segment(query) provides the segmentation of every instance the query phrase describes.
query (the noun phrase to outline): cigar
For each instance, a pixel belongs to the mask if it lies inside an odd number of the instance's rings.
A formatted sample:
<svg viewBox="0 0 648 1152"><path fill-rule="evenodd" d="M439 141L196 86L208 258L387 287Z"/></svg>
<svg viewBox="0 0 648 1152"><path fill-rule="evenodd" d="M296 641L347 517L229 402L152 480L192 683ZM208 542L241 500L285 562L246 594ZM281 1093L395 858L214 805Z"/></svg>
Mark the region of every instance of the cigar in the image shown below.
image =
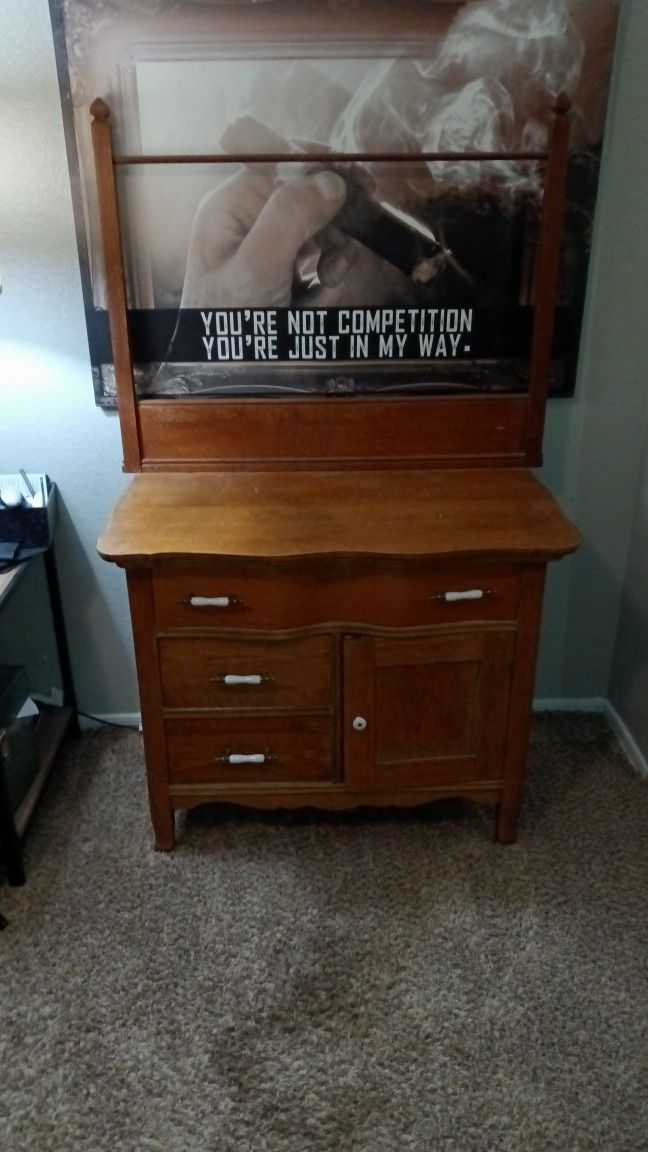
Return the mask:
<svg viewBox="0 0 648 1152"><path fill-rule="evenodd" d="M331 222L351 238L363 244L378 256L398 269L417 283L425 284L432 280L451 257L451 252L439 242L430 229L420 221L385 201L378 201L346 175L344 169L337 164L331 164L331 168L344 179L347 186L347 196L341 209ZM292 159L308 162L308 153L297 145L285 139L254 117L244 116L228 126L220 141L223 151L232 155L248 153L259 154L285 154L288 161Z"/></svg>

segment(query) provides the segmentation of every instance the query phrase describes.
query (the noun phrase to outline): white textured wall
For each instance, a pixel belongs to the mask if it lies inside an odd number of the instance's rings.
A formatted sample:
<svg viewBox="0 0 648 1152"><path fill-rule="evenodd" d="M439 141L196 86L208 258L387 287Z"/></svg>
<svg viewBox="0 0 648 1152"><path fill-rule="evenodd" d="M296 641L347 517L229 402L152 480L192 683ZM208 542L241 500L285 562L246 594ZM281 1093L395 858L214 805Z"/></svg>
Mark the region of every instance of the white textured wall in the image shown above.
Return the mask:
<svg viewBox="0 0 648 1152"><path fill-rule="evenodd" d="M3 288L0 298L0 471L46 470L59 486L63 506L58 558L79 701L82 710L108 712L135 711L137 706L130 631L122 574L98 560L93 546L110 507L126 480L121 473L121 452L117 420L96 409L93 398L60 107L47 0L22 0L0 3L0 139L3 145L0 166L0 272Z"/></svg>
<svg viewBox="0 0 648 1152"><path fill-rule="evenodd" d="M576 395L574 401L557 401L549 406L544 478L580 529L584 541L578 555L551 570L537 690L540 697L607 698L628 561L629 546L636 519L636 494L641 471L646 417L646 235L648 231L648 207L645 196L647 167L645 126L648 115L648 4L643 0L626 0L622 8L616 66L609 110Z"/></svg>
<svg viewBox="0 0 648 1152"><path fill-rule="evenodd" d="M648 762L648 406L646 412L646 442L643 470L638 490L629 559L623 590L620 615L609 685L609 697L642 754L644 761Z"/></svg>
<svg viewBox="0 0 648 1152"><path fill-rule="evenodd" d="M648 186L648 148L645 143L645 126L648 120L648 84L646 80L646 63L648 59L648 5L635 0L627 36L632 48L623 79L628 104L627 145L620 174L623 185L623 209L628 241L618 255L618 287L631 275L631 292L624 292L625 308L616 307L616 323L609 335L618 354L622 354L624 376L640 399L632 442L640 444L640 465L634 500L630 489L626 497L632 516L628 563L624 574L618 630L616 635L609 685L609 697L637 743L644 759L648 761L648 366L648 213L646 205Z"/></svg>
<svg viewBox="0 0 648 1152"><path fill-rule="evenodd" d="M60 560L75 675L82 709L104 713L127 712L138 708L123 574L95 558L94 543L111 505L124 483L117 421L94 407L47 0L0 4L0 137L4 143L0 177L0 264L5 288L0 300L0 468L46 469L59 484L65 508L60 543ZM641 422L637 420L640 390L634 352L627 371L627 348L640 330L640 251L635 238L637 212L645 227L647 213L626 181L628 153L642 145L646 120L644 68L648 10L645 0L627 0L603 175L577 399L554 402L549 406L543 478L583 530L585 542L579 557L554 567L549 582L537 693L544 697L605 696L610 673L641 458Z"/></svg>

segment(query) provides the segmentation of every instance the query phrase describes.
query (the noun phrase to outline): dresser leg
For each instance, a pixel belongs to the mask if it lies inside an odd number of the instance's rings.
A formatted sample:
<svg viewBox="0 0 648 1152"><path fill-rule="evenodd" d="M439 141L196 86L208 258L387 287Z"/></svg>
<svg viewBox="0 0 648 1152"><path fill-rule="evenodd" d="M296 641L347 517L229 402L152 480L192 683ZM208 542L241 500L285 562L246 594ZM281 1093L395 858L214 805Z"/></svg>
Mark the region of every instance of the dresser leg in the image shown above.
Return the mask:
<svg viewBox="0 0 648 1152"><path fill-rule="evenodd" d="M175 845L175 817L173 809L169 807L162 810L159 804L155 811L151 810L151 816L153 825L155 841L154 846L156 851L164 852L168 852L172 851Z"/></svg>
<svg viewBox="0 0 648 1152"><path fill-rule="evenodd" d="M517 832L517 822L519 811L519 806L512 807L506 806L502 803L499 803L496 808L495 828L497 841L502 844L510 844L516 842Z"/></svg>

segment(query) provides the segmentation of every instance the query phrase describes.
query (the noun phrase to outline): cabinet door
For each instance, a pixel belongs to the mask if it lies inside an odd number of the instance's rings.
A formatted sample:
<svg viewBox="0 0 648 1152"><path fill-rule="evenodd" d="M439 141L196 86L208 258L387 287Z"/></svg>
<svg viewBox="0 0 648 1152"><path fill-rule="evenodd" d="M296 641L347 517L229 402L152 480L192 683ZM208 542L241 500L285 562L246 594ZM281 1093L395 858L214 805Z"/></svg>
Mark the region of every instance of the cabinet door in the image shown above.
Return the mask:
<svg viewBox="0 0 648 1152"><path fill-rule="evenodd" d="M476 781L502 781L515 636L513 631L484 631L415 638L350 635L344 639L344 731L345 779L350 788L375 789L411 788Z"/></svg>

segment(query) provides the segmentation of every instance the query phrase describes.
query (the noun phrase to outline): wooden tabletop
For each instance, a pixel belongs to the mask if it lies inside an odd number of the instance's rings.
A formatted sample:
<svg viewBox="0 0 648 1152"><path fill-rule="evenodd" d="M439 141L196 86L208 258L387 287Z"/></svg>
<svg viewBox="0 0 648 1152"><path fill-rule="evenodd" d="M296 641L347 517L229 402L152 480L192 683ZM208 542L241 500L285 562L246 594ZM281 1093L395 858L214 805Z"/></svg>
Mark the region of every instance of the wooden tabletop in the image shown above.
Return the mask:
<svg viewBox="0 0 648 1152"><path fill-rule="evenodd" d="M580 537L550 495L527 469L479 469L426 471L159 473L138 474L119 500L97 545L101 556L124 567L169 558L245 557L263 559L330 556L447 557L460 555L550 560L576 550Z"/></svg>

